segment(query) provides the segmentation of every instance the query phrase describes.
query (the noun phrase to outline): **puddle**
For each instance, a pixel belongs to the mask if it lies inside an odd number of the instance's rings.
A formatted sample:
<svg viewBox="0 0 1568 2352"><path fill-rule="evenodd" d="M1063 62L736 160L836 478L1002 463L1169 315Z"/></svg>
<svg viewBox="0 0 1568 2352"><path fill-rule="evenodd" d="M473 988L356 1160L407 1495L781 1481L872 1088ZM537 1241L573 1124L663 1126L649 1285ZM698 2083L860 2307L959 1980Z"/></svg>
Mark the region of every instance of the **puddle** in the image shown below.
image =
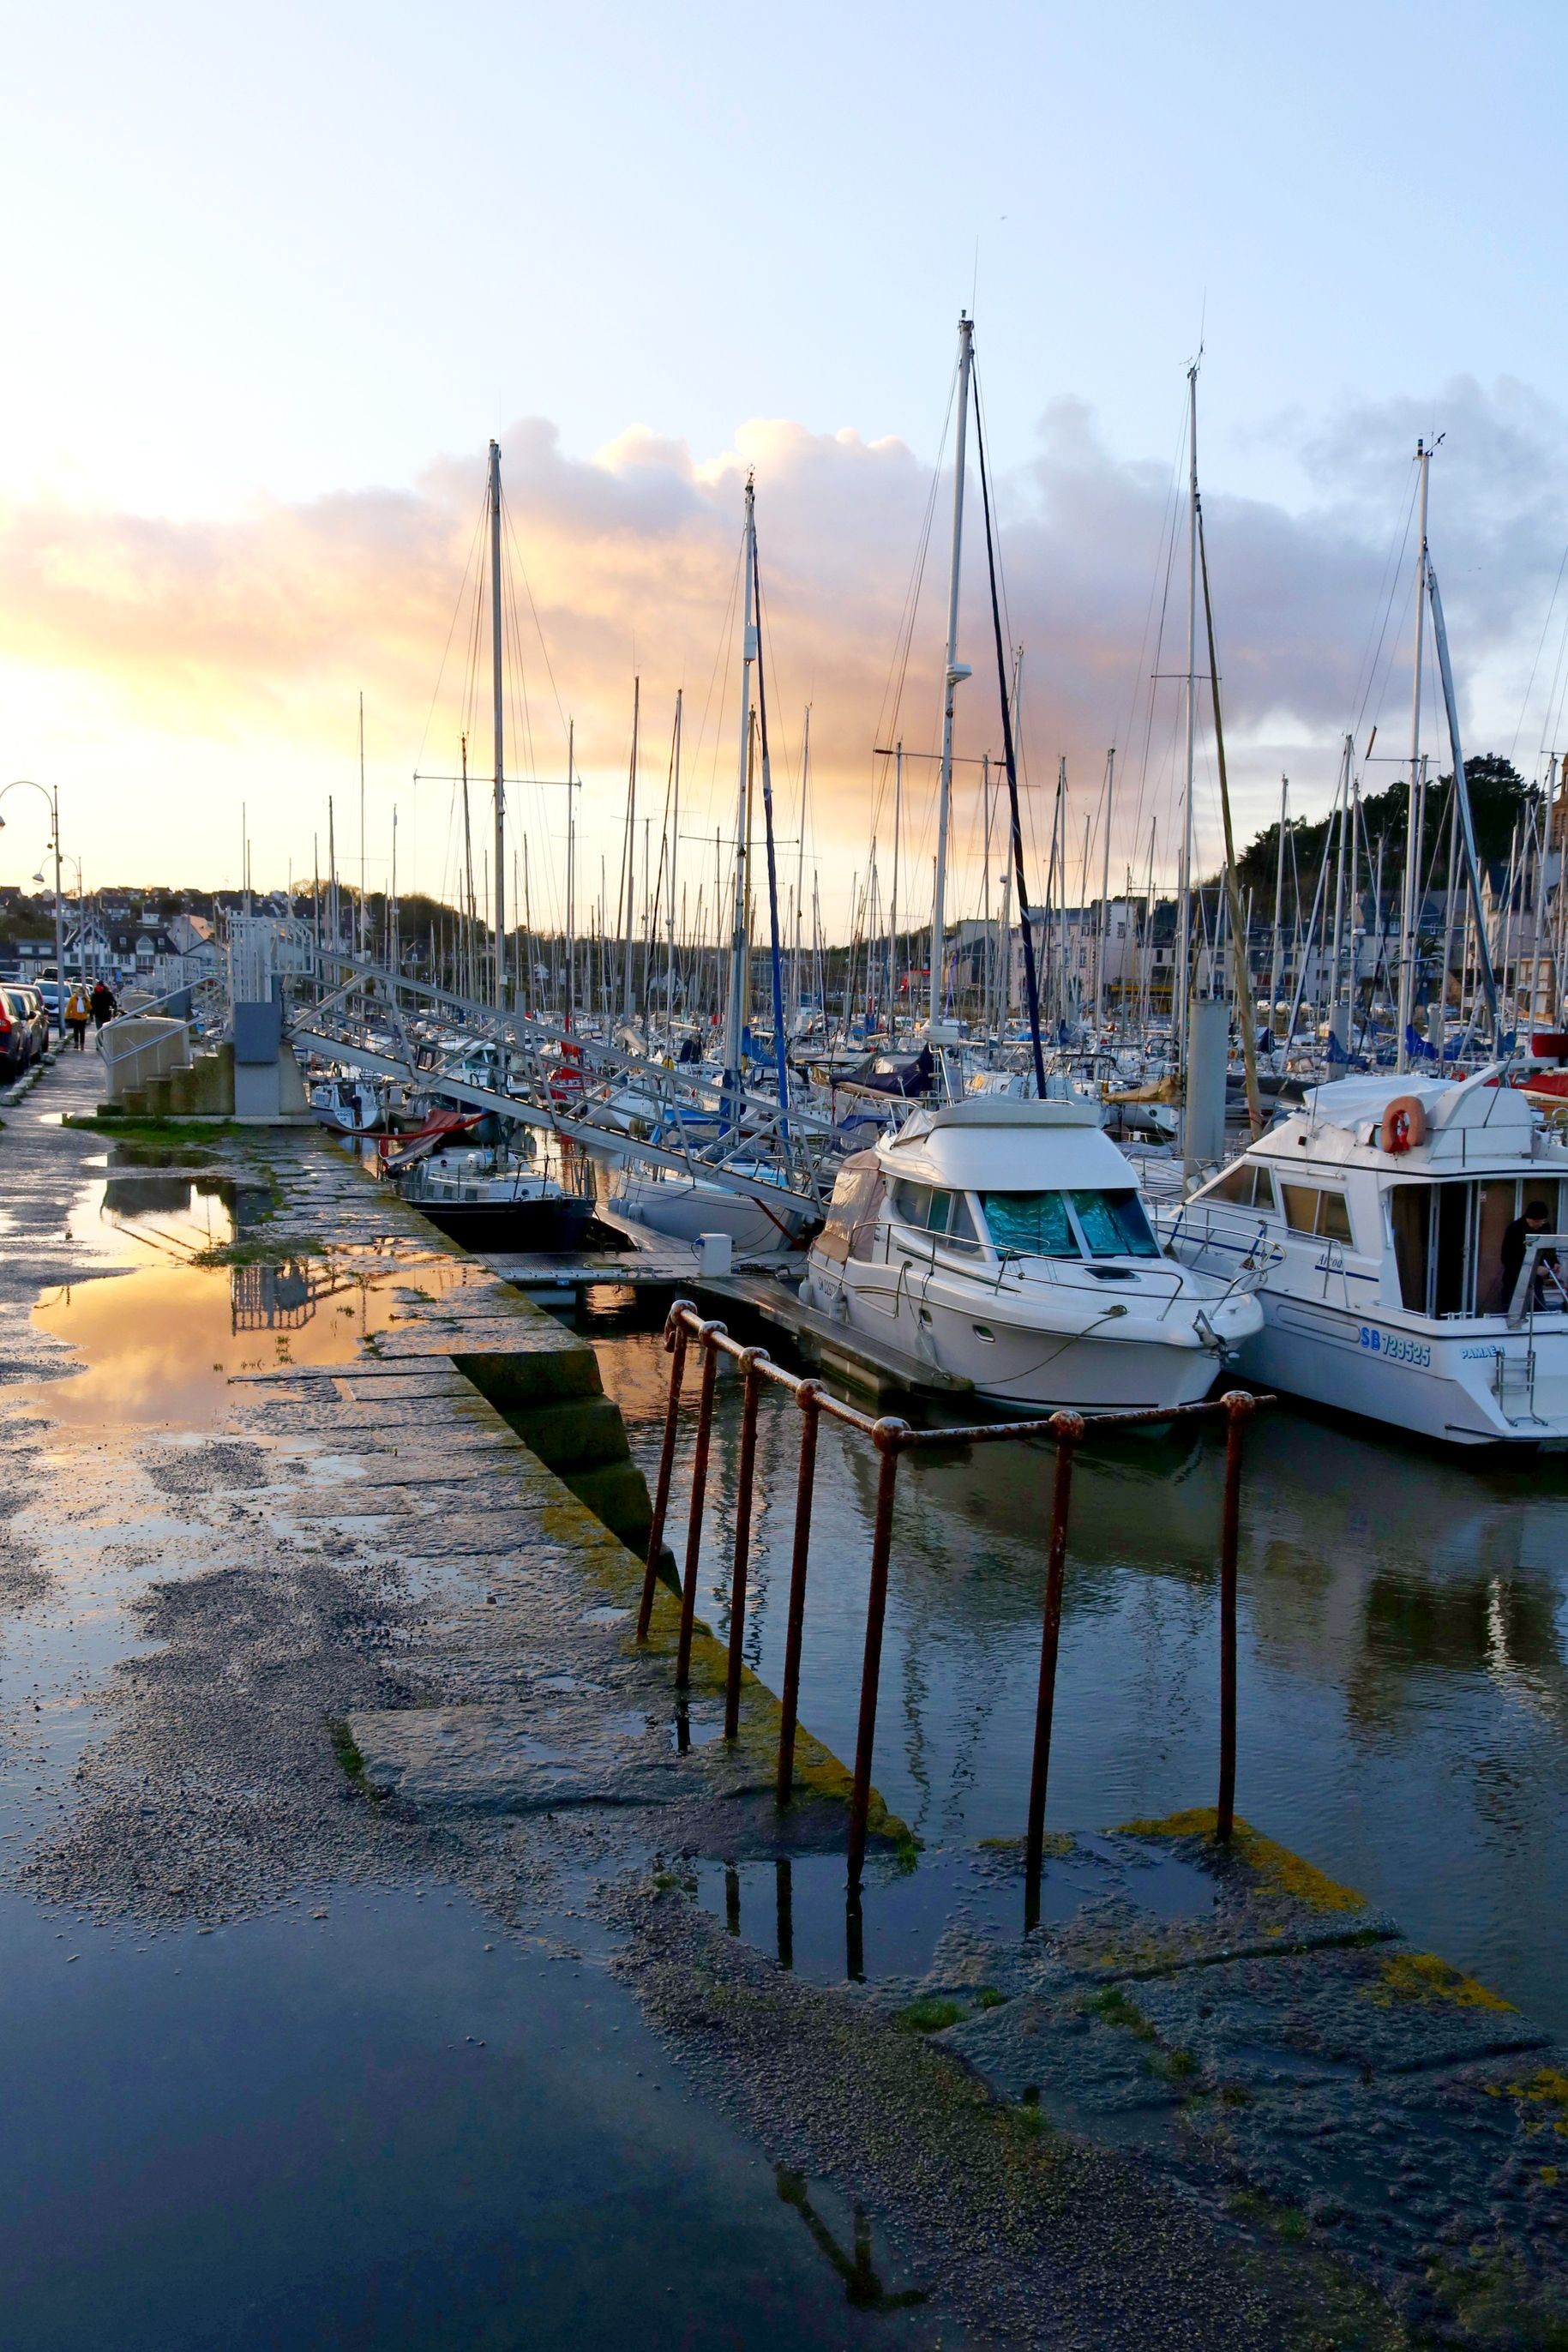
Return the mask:
<svg viewBox="0 0 1568 2352"><path fill-rule="evenodd" d="M78 1375L19 1391L63 1423L210 1426L226 1413L230 1378L304 1365L351 1363L361 1359L361 1343L409 1318L407 1276L415 1263L427 1297L464 1286L471 1269L444 1254L416 1260L364 1248L284 1256L274 1262L212 1267L192 1263L200 1253L265 1234L270 1191L224 1176L113 1173L89 1188L71 1213L72 1236L127 1271L124 1280L91 1280L47 1293L34 1310L34 1327L66 1343L86 1360Z"/></svg>
<svg viewBox="0 0 1568 2352"><path fill-rule="evenodd" d="M977 1867L974 1854L961 1850L925 1853L911 1871L888 1859L868 1864L857 1903L848 1889L845 1858L841 1854L812 1854L727 1864L704 1859L694 1863L698 1903L732 1933L764 1951L781 1967L821 1984L925 1974L939 1937L949 1926L964 1926L994 1941L1019 1941L1024 1936L1024 1891L1021 1877ZM1040 1920L1046 1926L1064 1920L1118 1883L1108 1869L1102 1885L1080 1858L1075 1869L1047 1864L1041 1885Z"/></svg>
<svg viewBox="0 0 1568 2352"><path fill-rule="evenodd" d="M252 1234L273 1202L269 1189L187 1171L180 1174L122 1173L110 1167L103 1179L89 1186L67 1214L67 1233L78 1247L121 1266L187 1263L193 1256Z"/></svg>

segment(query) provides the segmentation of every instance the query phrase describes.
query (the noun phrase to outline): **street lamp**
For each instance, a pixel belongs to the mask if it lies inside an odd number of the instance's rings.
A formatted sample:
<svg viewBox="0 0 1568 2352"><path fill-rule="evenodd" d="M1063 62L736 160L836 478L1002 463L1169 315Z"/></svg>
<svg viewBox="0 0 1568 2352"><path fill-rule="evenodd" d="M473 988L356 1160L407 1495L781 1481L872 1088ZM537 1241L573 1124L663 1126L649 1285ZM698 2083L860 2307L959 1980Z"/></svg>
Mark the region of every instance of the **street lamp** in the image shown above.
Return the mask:
<svg viewBox="0 0 1568 2352"><path fill-rule="evenodd" d="M0 789L0 801L12 790L24 788L39 791L50 807L55 872L55 929L57 995L54 1014L54 1027L57 1040L63 1040L65 999L62 907L57 788L50 789L30 780L16 780ZM0 828L4 828L5 819L0 815Z"/></svg>

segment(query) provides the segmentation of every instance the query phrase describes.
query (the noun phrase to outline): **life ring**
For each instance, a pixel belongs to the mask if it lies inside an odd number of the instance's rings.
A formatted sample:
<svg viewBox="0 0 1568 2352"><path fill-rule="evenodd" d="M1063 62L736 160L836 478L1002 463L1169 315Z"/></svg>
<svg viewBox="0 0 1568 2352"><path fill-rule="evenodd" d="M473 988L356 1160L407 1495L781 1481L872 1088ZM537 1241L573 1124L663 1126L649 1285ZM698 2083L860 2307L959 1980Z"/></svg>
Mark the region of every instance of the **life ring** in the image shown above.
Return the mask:
<svg viewBox="0 0 1568 2352"><path fill-rule="evenodd" d="M1384 1151L1395 1155L1402 1154L1422 1144L1426 1139L1427 1124L1424 1109L1419 1099L1412 1095L1394 1098L1385 1108L1379 1129L1379 1145Z"/></svg>

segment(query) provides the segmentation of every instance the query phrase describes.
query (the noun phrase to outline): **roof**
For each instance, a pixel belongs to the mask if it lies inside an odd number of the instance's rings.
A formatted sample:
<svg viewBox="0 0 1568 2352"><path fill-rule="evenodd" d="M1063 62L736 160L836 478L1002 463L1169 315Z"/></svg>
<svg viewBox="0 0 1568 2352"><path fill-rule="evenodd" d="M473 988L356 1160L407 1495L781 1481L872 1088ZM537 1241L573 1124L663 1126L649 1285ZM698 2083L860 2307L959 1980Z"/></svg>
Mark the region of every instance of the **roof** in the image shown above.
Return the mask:
<svg viewBox="0 0 1568 2352"><path fill-rule="evenodd" d="M1541 1137L1539 1118L1521 1091L1498 1079L1499 1065L1461 1080L1414 1074L1354 1076L1308 1090L1305 1114L1285 1121L1264 1139L1270 1158L1286 1157L1306 1138L1317 1142L1320 1155L1342 1159L1364 1151L1383 1167L1396 1162L1381 1150L1377 1131L1391 1102L1415 1099L1426 1115L1427 1133L1423 1142L1397 1157L1400 1166L1429 1169L1434 1161L1477 1167L1553 1153L1554 1148ZM1343 1139L1336 1147L1322 1133L1325 1128Z"/></svg>
<svg viewBox="0 0 1568 2352"><path fill-rule="evenodd" d="M1136 1181L1131 1164L1100 1128L1097 1105L980 1096L933 1112L917 1112L896 1135L877 1147L879 1159L889 1174L959 1190L1035 1192L1063 1189L1131 1189Z"/></svg>

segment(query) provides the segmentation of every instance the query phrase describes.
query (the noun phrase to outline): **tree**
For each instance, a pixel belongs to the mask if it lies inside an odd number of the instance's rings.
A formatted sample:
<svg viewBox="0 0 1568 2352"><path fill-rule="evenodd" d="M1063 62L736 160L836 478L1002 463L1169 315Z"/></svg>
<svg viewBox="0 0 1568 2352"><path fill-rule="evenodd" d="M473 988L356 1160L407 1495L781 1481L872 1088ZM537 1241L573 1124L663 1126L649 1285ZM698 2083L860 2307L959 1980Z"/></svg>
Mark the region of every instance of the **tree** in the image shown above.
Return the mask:
<svg viewBox="0 0 1568 2352"><path fill-rule="evenodd" d="M1483 865L1506 861L1521 814L1539 803L1539 789L1525 784L1509 760L1486 754L1466 761L1466 776L1479 856ZM1402 777L1379 793L1364 796L1360 803L1362 838L1369 844L1385 843L1385 887L1403 873L1408 803L1408 780ZM1286 881L1287 903L1292 903L1298 877L1302 905L1310 906L1323 856L1332 837L1332 818L1291 820L1287 827ZM1260 906L1272 907L1280 828L1277 821L1256 837L1239 859L1239 878L1243 894L1251 887ZM1448 830L1447 817L1452 772L1428 781L1426 808L1426 860L1433 879L1446 887Z"/></svg>

